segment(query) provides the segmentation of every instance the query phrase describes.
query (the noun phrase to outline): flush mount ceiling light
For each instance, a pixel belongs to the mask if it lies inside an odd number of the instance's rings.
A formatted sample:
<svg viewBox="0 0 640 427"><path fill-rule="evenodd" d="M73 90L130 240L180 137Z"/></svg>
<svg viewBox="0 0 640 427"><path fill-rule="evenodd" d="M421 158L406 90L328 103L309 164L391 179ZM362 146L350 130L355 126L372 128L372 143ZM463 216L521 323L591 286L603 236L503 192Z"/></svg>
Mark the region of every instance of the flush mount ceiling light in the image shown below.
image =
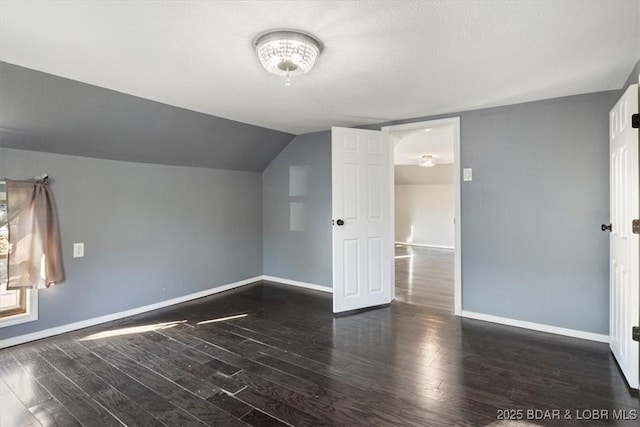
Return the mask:
<svg viewBox="0 0 640 427"><path fill-rule="evenodd" d="M258 37L255 43L256 52L262 64L267 71L274 74L285 77L285 85L289 86L291 82L290 78L310 71L321 51L320 43L312 36L296 31L270 31Z"/></svg>
<svg viewBox="0 0 640 427"><path fill-rule="evenodd" d="M418 162L418 166L423 167L432 167L436 166L437 162L435 158L432 156L428 155L424 155L422 156L421 156Z"/></svg>

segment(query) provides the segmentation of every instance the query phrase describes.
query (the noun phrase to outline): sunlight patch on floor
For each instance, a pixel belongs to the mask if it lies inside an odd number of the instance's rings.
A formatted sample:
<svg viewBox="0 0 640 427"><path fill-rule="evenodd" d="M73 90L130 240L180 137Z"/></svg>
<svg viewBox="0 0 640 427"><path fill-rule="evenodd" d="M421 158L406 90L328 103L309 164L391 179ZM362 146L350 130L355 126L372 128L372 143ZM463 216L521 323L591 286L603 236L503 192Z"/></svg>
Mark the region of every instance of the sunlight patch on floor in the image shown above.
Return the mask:
<svg viewBox="0 0 640 427"><path fill-rule="evenodd" d="M206 324L220 322L230 320L247 317L249 315L245 313L246 314L243 314L231 316L220 318L203 321L197 323L197 325L201 325Z"/></svg>
<svg viewBox="0 0 640 427"><path fill-rule="evenodd" d="M79 341L83 341L94 340L124 335L135 334L159 330L171 328L176 326L179 324L187 322L187 320L182 320L180 321L176 321L160 323L150 325L146 325L112 330L98 333L90 335L86 337L80 339Z"/></svg>

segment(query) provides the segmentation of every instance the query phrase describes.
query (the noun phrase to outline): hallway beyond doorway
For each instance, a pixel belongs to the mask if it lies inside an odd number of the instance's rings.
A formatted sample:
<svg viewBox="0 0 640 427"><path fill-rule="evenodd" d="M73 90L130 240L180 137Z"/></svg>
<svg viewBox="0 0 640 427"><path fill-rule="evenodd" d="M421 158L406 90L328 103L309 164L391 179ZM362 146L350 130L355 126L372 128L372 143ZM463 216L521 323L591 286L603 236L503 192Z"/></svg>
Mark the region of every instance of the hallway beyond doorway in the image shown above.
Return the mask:
<svg viewBox="0 0 640 427"><path fill-rule="evenodd" d="M450 250L395 244L395 263L396 301L422 306L453 313L454 307L454 251Z"/></svg>

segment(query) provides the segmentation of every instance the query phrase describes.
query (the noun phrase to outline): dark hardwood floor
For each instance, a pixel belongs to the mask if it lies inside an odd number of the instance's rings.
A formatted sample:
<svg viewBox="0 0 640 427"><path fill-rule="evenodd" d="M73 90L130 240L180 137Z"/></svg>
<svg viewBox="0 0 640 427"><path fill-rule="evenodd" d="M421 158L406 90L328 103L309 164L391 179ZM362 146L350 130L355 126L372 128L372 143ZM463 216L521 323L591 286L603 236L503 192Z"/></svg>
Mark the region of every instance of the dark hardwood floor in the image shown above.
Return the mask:
<svg viewBox="0 0 640 427"><path fill-rule="evenodd" d="M449 250L397 244L395 248L395 259L396 273L395 277L396 287L396 301L404 302L450 313L454 313L454 251Z"/></svg>
<svg viewBox="0 0 640 427"><path fill-rule="evenodd" d="M341 318L331 316L331 295L266 283L260 283L229 292L107 324L0 351L0 426L205 426L281 426L394 426L624 424L610 420L576 421L580 410L618 410L630 416L639 408L638 396L630 394L606 345L459 318L442 311L398 301L385 308ZM570 411L571 420L513 422L496 419L503 409L525 410L553 410Z"/></svg>

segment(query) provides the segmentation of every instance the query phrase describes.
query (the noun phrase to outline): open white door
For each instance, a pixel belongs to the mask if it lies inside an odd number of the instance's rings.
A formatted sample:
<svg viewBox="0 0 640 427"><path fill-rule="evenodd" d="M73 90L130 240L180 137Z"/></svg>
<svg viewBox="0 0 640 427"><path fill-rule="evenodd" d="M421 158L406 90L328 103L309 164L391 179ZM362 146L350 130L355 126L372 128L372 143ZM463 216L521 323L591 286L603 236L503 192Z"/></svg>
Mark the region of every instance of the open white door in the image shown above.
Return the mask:
<svg viewBox="0 0 640 427"><path fill-rule="evenodd" d="M637 326L640 317L639 280L639 235L632 233L632 220L639 218L639 180L638 129L631 128L631 115L638 112L638 85L632 85L610 112L610 222L609 229L610 233L610 347L630 387L638 389L639 380L639 343L632 340L632 327ZM608 226L604 225L602 230L606 230Z"/></svg>
<svg viewBox="0 0 640 427"><path fill-rule="evenodd" d="M386 132L332 127L332 189L333 235L333 305L335 313L387 304L392 301L393 227L392 145Z"/></svg>

